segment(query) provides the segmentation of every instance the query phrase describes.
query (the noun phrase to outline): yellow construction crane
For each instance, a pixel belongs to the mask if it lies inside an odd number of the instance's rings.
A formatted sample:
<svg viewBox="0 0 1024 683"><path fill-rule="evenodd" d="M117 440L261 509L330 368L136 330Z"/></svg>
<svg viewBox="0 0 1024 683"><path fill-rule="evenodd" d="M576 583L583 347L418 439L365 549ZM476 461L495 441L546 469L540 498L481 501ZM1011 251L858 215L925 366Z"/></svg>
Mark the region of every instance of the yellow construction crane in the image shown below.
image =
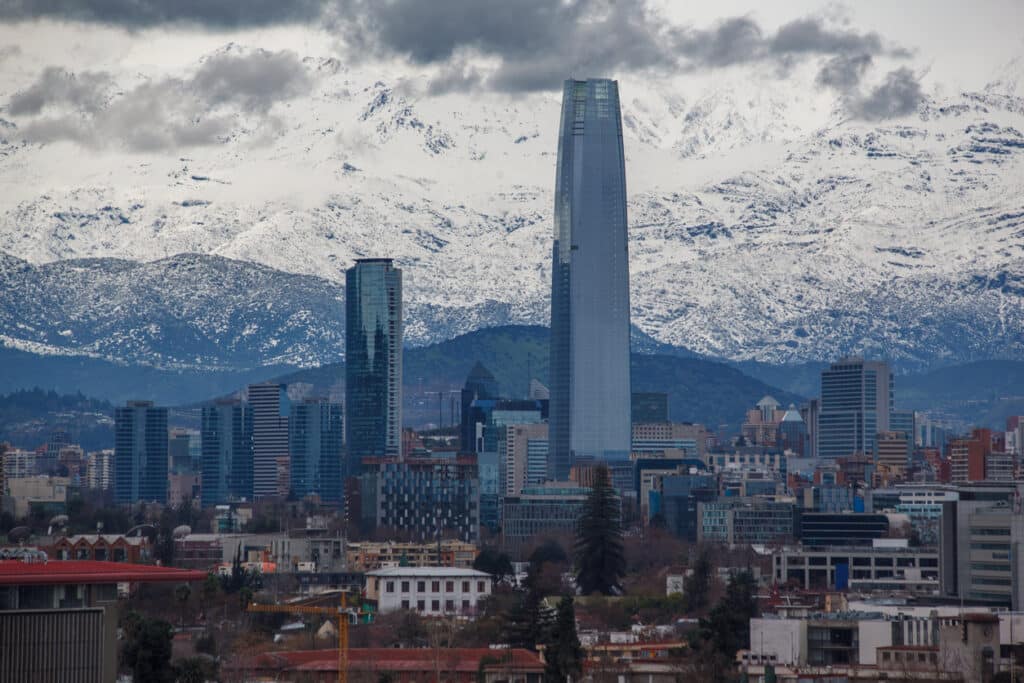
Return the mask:
<svg viewBox="0 0 1024 683"><path fill-rule="evenodd" d="M298 605L274 605L251 603L246 610L250 612L281 613L319 615L336 618L338 626L338 683L347 683L349 644L349 620L351 615L359 616L365 614L357 608L348 608L346 604L346 592L342 591L339 606L333 607Z"/></svg>

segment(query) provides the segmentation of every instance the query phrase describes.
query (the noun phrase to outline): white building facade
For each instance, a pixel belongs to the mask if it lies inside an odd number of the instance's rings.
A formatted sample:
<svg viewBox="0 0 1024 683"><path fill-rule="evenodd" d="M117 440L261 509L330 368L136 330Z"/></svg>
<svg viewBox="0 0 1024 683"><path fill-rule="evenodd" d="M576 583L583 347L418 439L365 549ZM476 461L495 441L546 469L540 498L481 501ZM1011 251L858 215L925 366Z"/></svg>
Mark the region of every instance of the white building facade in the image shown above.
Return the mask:
<svg viewBox="0 0 1024 683"><path fill-rule="evenodd" d="M423 616L458 616L471 617L476 615L479 602L491 594L493 589L493 578L487 573L471 569L440 567L394 567L367 572L366 594L368 598L377 600L379 613L385 613L402 609L415 611Z"/></svg>

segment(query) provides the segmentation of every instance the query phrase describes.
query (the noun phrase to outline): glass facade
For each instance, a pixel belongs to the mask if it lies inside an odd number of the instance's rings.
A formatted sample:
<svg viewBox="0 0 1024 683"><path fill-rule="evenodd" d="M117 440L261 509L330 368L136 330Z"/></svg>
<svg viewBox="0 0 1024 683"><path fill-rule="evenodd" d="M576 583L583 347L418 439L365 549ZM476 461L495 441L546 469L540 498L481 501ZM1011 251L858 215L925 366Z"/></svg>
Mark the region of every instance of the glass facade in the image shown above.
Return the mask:
<svg viewBox="0 0 1024 683"><path fill-rule="evenodd" d="M605 79L565 81L559 134L555 197L551 311L550 402L551 441L548 478L565 481L575 459L627 460L630 446L631 395L630 390L630 319L625 168L617 82Z"/></svg>
<svg viewBox="0 0 1024 683"><path fill-rule="evenodd" d="M318 493L322 502L338 504L342 501L343 419L341 405L320 399L311 399L296 404L291 411L289 426L289 438L291 458L290 481L292 492L299 498Z"/></svg>
<svg viewBox="0 0 1024 683"><path fill-rule="evenodd" d="M203 408L201 419L202 484L201 489L202 506L224 504L234 500L251 500L253 493L252 412L247 404L234 400L225 400Z"/></svg>
<svg viewBox="0 0 1024 683"><path fill-rule="evenodd" d="M253 497L274 497L278 495L278 459L288 458L288 419L289 403L286 384L267 382L248 386L248 401L252 412L253 472Z"/></svg>
<svg viewBox="0 0 1024 683"><path fill-rule="evenodd" d="M846 457L858 453L865 454L877 452L876 438L878 433L888 431L894 404L893 394L894 390L893 377L887 363L867 361L859 358L848 358L833 364L821 373L821 404L818 419L818 456L824 458Z"/></svg>
<svg viewBox="0 0 1024 683"><path fill-rule="evenodd" d="M401 270L394 267L391 259L360 259L346 272L346 370L345 443L349 456L348 475L358 475L361 458L369 456L397 456L401 455L402 313Z"/></svg>
<svg viewBox="0 0 1024 683"><path fill-rule="evenodd" d="M168 469L168 445L167 408L156 407L150 401L129 401L126 406L115 409L115 477L114 490L116 503L154 502L167 503Z"/></svg>

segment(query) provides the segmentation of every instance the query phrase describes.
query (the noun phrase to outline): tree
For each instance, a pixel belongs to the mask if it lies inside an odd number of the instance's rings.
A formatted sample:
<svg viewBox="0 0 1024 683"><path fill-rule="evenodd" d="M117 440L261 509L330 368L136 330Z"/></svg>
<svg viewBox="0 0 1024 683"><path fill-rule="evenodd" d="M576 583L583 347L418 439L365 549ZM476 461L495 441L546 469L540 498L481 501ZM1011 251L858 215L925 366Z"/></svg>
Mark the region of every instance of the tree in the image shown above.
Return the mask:
<svg viewBox="0 0 1024 683"><path fill-rule="evenodd" d="M182 583L175 587L174 591L175 599L181 604L181 626L184 627L186 607L192 592L190 586L186 583Z"/></svg>
<svg viewBox="0 0 1024 683"><path fill-rule="evenodd" d="M147 618L132 611L126 619L126 640L122 653L122 664L131 671L133 680L155 683L171 683L174 679L174 671L170 665L172 650L172 627L168 622L158 619Z"/></svg>
<svg viewBox="0 0 1024 683"><path fill-rule="evenodd" d="M708 605L712 567L707 550L702 548L692 569L692 573L684 580L684 592L685 608L687 612L696 612L702 610Z"/></svg>
<svg viewBox="0 0 1024 683"><path fill-rule="evenodd" d="M175 548L174 544L173 531L176 526L177 516L175 510L170 506L166 506L161 514L158 526L157 535L154 550L154 555L159 561L162 566L173 566Z"/></svg>
<svg viewBox="0 0 1024 683"><path fill-rule="evenodd" d="M491 574L494 578L496 583L499 583L507 577L513 576L514 572L509 556L505 553L499 551L492 547L483 547L473 563L473 569Z"/></svg>
<svg viewBox="0 0 1024 683"><path fill-rule="evenodd" d="M625 574L626 563L624 553L619 500L611 484L608 469L601 465L596 471L593 487L584 504L578 527L575 554L577 569L577 586L584 595L599 592L606 595L616 595L622 592L620 580Z"/></svg>
<svg viewBox="0 0 1024 683"><path fill-rule="evenodd" d="M749 648L749 623L758 613L755 595L755 581L752 574L747 570L732 577L727 585L726 593L705 619L700 620L699 635L715 652L732 661L737 651L741 649Z"/></svg>
<svg viewBox="0 0 1024 683"><path fill-rule="evenodd" d="M559 604L553 630L545 651L545 682L550 683L563 683L579 676L582 672L583 653L577 633L573 596L564 596Z"/></svg>
<svg viewBox="0 0 1024 683"><path fill-rule="evenodd" d="M522 648L536 651L539 644L546 643L550 624L549 614L543 603L544 596L538 576L544 564L535 565L531 562L524 585L524 589L515 591L517 598L505 616L503 627L504 639L511 648Z"/></svg>

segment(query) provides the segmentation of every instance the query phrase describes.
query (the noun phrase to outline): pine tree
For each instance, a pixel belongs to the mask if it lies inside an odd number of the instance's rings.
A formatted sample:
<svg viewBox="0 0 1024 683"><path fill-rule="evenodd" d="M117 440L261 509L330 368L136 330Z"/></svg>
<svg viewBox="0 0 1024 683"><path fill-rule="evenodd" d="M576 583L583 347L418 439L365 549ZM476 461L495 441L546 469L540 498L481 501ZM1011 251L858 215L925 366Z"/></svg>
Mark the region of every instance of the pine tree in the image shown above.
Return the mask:
<svg viewBox="0 0 1024 683"><path fill-rule="evenodd" d="M621 594L622 590L619 581L625 573L626 564L624 553L620 502L611 484L607 467L601 466L596 470L594 484L584 504L584 508L578 525L575 554L578 573L577 585L582 594L587 595L597 592L607 595Z"/></svg>
<svg viewBox="0 0 1024 683"><path fill-rule="evenodd" d="M572 596L564 596L559 604L553 630L545 651L545 683L564 683L568 679L578 679L582 672L583 652L577 635L574 602Z"/></svg>
<svg viewBox="0 0 1024 683"><path fill-rule="evenodd" d="M712 567L706 550L702 549L692 569L692 573L684 581L684 600L687 613L703 610L708 604L708 596L711 585L711 575Z"/></svg>
<svg viewBox="0 0 1024 683"><path fill-rule="evenodd" d="M749 623L758 613L755 591L755 580L749 570L738 574L731 578L727 586L725 595L706 617L700 620L699 632L701 637L710 644L715 652L732 661L738 650L749 648Z"/></svg>

